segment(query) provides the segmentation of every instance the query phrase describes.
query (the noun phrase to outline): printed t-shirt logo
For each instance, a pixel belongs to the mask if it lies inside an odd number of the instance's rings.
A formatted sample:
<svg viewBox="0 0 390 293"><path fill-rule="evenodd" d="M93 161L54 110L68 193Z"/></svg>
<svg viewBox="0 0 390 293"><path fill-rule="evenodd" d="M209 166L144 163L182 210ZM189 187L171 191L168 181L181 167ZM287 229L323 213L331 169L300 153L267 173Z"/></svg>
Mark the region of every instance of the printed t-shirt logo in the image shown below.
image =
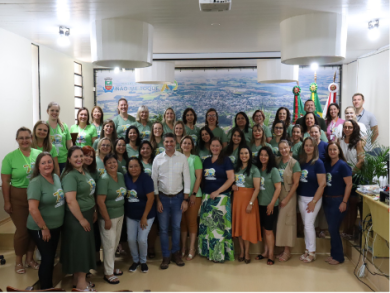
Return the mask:
<svg viewBox="0 0 390 293"><path fill-rule="evenodd" d="M64 198L64 194L62 189L58 189L54 194L53 192L53 196L57 197L56 198L56 203L55 208L62 206L65 203Z"/></svg>
<svg viewBox="0 0 390 293"><path fill-rule="evenodd" d="M213 168L209 168L211 169L206 169L204 170L205 174L204 174L206 178L204 179L209 180L216 180L215 175L215 169Z"/></svg>
<svg viewBox="0 0 390 293"><path fill-rule="evenodd" d="M120 188L116 190L117 195L117 199L116 197L115 201L119 201L123 200L126 195L127 191L126 188L120 187Z"/></svg>
<svg viewBox="0 0 390 293"><path fill-rule="evenodd" d="M229 156L229 158L234 165L236 158L232 155L233 156Z"/></svg>
<svg viewBox="0 0 390 293"><path fill-rule="evenodd" d="M285 169L278 169L281 179L281 182L284 182L284 178L283 177Z"/></svg>
<svg viewBox="0 0 390 293"><path fill-rule="evenodd" d="M166 149L162 147L158 147L156 150L156 155L157 155L164 152L165 150Z"/></svg>
<svg viewBox="0 0 390 293"><path fill-rule="evenodd" d="M121 125L123 132L127 131L127 129L132 125L128 124L125 124L127 125Z"/></svg>
<svg viewBox="0 0 390 293"><path fill-rule="evenodd" d="M260 177L260 190L266 190L265 186L265 182L264 177Z"/></svg>
<svg viewBox="0 0 390 293"><path fill-rule="evenodd" d="M279 148L278 147L274 147L272 148L274 153L275 154L279 153Z"/></svg>
<svg viewBox="0 0 390 293"><path fill-rule="evenodd" d="M152 133L148 130L144 131L142 131L141 134L141 139L148 140L150 139L150 134Z"/></svg>
<svg viewBox="0 0 390 293"><path fill-rule="evenodd" d="M152 173L152 170L149 168L145 168L145 170L144 170L146 174L148 174L150 177Z"/></svg>
<svg viewBox="0 0 390 293"><path fill-rule="evenodd" d="M206 155L208 156L202 156L201 158L202 162L207 158L212 156L210 155Z"/></svg>
<svg viewBox="0 0 390 293"><path fill-rule="evenodd" d="M31 165L26 164L22 166L24 167L23 168L27 169L26 170L26 174L27 174L26 178L30 179L32 176L32 172L34 168L35 164L35 162L31 162Z"/></svg>
<svg viewBox="0 0 390 293"><path fill-rule="evenodd" d="M59 149L62 145L62 136L59 134L53 134L55 135L50 135L50 138L52 143L55 147L57 151L57 153L59 153Z"/></svg>
<svg viewBox="0 0 390 293"><path fill-rule="evenodd" d="M194 144L196 147L197 139L197 135L193 134L189 136L193 137L192 138Z"/></svg>
<svg viewBox="0 0 390 293"><path fill-rule="evenodd" d="M77 143L80 144L85 144L86 142L86 136L81 134L80 133L77 139Z"/></svg>
<svg viewBox="0 0 390 293"><path fill-rule="evenodd" d="M327 173L326 175L328 176L326 176L327 182L327 186L332 186L332 177L331 173Z"/></svg>
<svg viewBox="0 0 390 293"><path fill-rule="evenodd" d="M128 202L139 202L139 201L136 190L132 189L130 190L128 190L127 195Z"/></svg>
<svg viewBox="0 0 390 293"><path fill-rule="evenodd" d="M125 175L127 172L126 166L122 166L122 169Z"/></svg>
<svg viewBox="0 0 390 293"><path fill-rule="evenodd" d="M245 175L241 174L236 174L235 177L235 181L237 186L240 187L245 187Z"/></svg>
<svg viewBox="0 0 390 293"><path fill-rule="evenodd" d="M302 182L308 182L307 180L308 172L309 174L308 170L304 169L303 171L302 169L300 180Z"/></svg>
<svg viewBox="0 0 390 293"><path fill-rule="evenodd" d="M94 195L96 187L96 183L93 179L89 179L88 182L88 183L90 186L90 194L88 195L92 195L90 196Z"/></svg>
<svg viewBox="0 0 390 293"><path fill-rule="evenodd" d="M252 157L254 158L258 156L258 151L254 152L252 152Z"/></svg>
<svg viewBox="0 0 390 293"><path fill-rule="evenodd" d="M106 172L105 168L99 168L97 169L100 177L101 176L105 173L105 170Z"/></svg>

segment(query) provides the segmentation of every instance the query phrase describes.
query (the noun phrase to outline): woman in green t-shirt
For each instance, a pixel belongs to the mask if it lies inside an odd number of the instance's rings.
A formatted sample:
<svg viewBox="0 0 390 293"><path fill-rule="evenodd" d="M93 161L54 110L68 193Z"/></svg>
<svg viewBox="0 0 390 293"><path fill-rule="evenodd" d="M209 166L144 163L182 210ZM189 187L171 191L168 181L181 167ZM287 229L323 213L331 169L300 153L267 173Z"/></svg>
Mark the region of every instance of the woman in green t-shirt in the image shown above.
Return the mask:
<svg viewBox="0 0 390 293"><path fill-rule="evenodd" d="M272 137L271 131L270 131L269 127L264 124L265 118L266 120L264 112L261 110L257 110L253 113L252 118L255 125L258 124L263 128L266 139L267 144L268 143L271 141Z"/></svg>
<svg viewBox="0 0 390 293"><path fill-rule="evenodd" d="M210 150L210 143L211 141L214 137L214 135L207 125L205 126L200 129L200 137L198 146L196 150L197 155L199 156L202 162L207 158L212 156Z"/></svg>
<svg viewBox="0 0 390 293"><path fill-rule="evenodd" d="M275 122L275 120L272 126L272 131L274 134L274 136L270 142L274 155L279 156L280 156L278 145L281 139L282 140L287 140L287 136L286 127L285 123L283 121L279 121Z"/></svg>
<svg viewBox="0 0 390 293"><path fill-rule="evenodd" d="M182 138L187 135L185 130L185 126L183 122L181 121L176 121L174 125L174 132L176 139L176 151L180 151L181 150L180 146Z"/></svg>
<svg viewBox="0 0 390 293"><path fill-rule="evenodd" d="M114 148L114 154L117 156L118 160L118 172L122 173L124 176L127 172L127 162L129 158L128 157L126 150L126 142L124 138L118 138L114 143L113 150Z"/></svg>
<svg viewBox="0 0 390 293"><path fill-rule="evenodd" d="M166 109L163 115L163 119L162 123L163 127L163 132L166 133L174 133L174 124L176 120L176 116L174 110L170 107Z"/></svg>
<svg viewBox="0 0 390 293"><path fill-rule="evenodd" d="M89 112L87 108L83 107L78 110L77 117L77 123L71 126L70 132L72 133L76 133L77 134L76 145L82 147L88 145L88 146L92 146L98 135L95 127L89 123Z"/></svg>
<svg viewBox="0 0 390 293"><path fill-rule="evenodd" d="M53 277L54 261L58 243L64 219L65 209L65 201L64 194L59 177L54 171L54 160L50 153L46 152L42 152L37 158L31 181L27 190L29 210L29 215L27 221L27 229L36 244L41 256L41 263L38 274L40 283L40 290L53 288Z"/></svg>
<svg viewBox="0 0 390 293"><path fill-rule="evenodd" d="M141 142L141 139L140 134L138 129L134 124L127 129L125 136L126 145L126 149L128 158L134 157L138 157L139 153L139 146Z"/></svg>
<svg viewBox="0 0 390 293"><path fill-rule="evenodd" d="M33 260L33 255L35 247L35 243L29 234L26 227L28 212L27 189L37 157L42 151L31 148L32 138L31 130L25 127L20 127L16 134L16 140L19 145L19 148L7 154L2 161L1 175L2 185L2 189L4 200L4 211L9 214L16 228L14 239L14 247L16 258L15 273L22 274L26 273L25 267L31 267L35 269L39 269L39 264ZM26 264L24 267L22 257L26 254Z"/></svg>
<svg viewBox="0 0 390 293"><path fill-rule="evenodd" d="M119 282L116 276L120 276L124 273L118 269L114 269L115 256L115 252L120 240L123 222L124 210L124 202L127 192L123 174L118 172L118 163L116 155L112 154L109 154L104 157L104 165L107 172L99 179L97 186L97 204L99 208L99 229L103 247L104 267L104 280L111 284L118 284Z"/></svg>
<svg viewBox="0 0 390 293"><path fill-rule="evenodd" d="M136 121L138 121L134 124L138 129L140 134L141 140L150 140L151 133L152 129L152 124L149 120L149 110L147 106L143 105L138 108L138 110L136 116Z"/></svg>
<svg viewBox="0 0 390 293"><path fill-rule="evenodd" d="M228 157L234 165L235 167L238 160L239 152L238 154L239 149L245 146L247 146L245 136L243 132L238 127L234 127L236 128L233 128L231 133L232 133L228 146L224 148L224 155Z"/></svg>
<svg viewBox="0 0 390 293"><path fill-rule="evenodd" d="M61 178L64 193L67 205L66 206L64 222L62 233L61 254L61 260L63 273L68 274L73 274L73 286L81 290L91 290L90 284L86 280L86 274L92 269L96 270L96 264L93 225L97 219L97 215L95 207L95 196L96 183L84 166L84 155L82 149L77 146L72 146L68 152L68 160L64 171Z"/></svg>
<svg viewBox="0 0 390 293"><path fill-rule="evenodd" d="M260 189L260 173L257 167L252 162L252 153L249 147L245 146L239 149L239 155L236 168L235 169L235 182L231 189L234 191L234 198L232 212L232 237L238 237L241 251L238 259L241 263L244 259L246 264L250 263L251 260L249 255L250 243L256 244L257 242L262 240L261 235L260 220L257 197Z"/></svg>
<svg viewBox="0 0 390 293"><path fill-rule="evenodd" d="M260 191L258 197L259 203L260 221L266 240L264 246L264 253L257 256L256 259L259 260L264 258L268 258L267 265L274 265L274 249L275 239L273 231L273 227L277 220L278 207L279 203L279 197L281 189L281 178L278 171L274 155L271 148L267 147L263 147L260 152L256 164L260 171Z"/></svg>
<svg viewBox="0 0 390 293"><path fill-rule="evenodd" d="M196 112L191 108L186 108L183 113L182 118L183 123L185 124L185 128L186 134L191 136L194 142L195 147L197 147L199 138L200 129L196 126L197 118Z"/></svg>
<svg viewBox="0 0 390 293"><path fill-rule="evenodd" d="M202 201L202 193L200 188L200 184L202 179L202 172L203 168L202 163L200 159L197 155L192 154L195 146L193 140L191 136L188 135L183 137L180 144L181 152L187 157L190 173L190 192L189 205L187 210L182 214L181 230L182 256L186 255L186 248L187 238L188 232L190 242L187 260L192 260L196 253L195 244L197 234L198 230L198 224L197 222L198 214Z"/></svg>
<svg viewBox="0 0 390 293"><path fill-rule="evenodd" d="M113 119L114 122L116 127L116 130L118 137L125 137L125 134L128 128L136 122L134 117L128 114L128 103L127 99L123 98L118 99L117 113L120 115L115 116Z"/></svg>
<svg viewBox="0 0 390 293"><path fill-rule="evenodd" d="M60 175L60 170L58 162L58 154L56 148L52 144L50 138L50 127L47 122L46 122L42 120L38 120L35 125L33 129L33 134L32 143L31 147L38 150L50 153L53 159L54 165L54 171L59 177Z"/></svg>
<svg viewBox="0 0 390 293"><path fill-rule="evenodd" d="M260 124L257 124L253 126L252 131L252 138L249 146L251 150L253 163L255 163L257 159L258 154L262 147L266 146L273 147L268 143L266 142L266 138L265 134L264 129Z"/></svg>
<svg viewBox="0 0 390 293"><path fill-rule="evenodd" d="M155 152L155 155L159 155L157 154L164 152L165 149L163 143L163 139L162 139L164 132L162 123L158 122L154 122L152 126L152 132L150 141L153 148Z"/></svg>
<svg viewBox="0 0 390 293"><path fill-rule="evenodd" d="M95 126L98 135L97 139L101 138L100 137L101 131L103 127L103 120L104 114L102 109L98 106L94 106L91 111L91 113L92 125Z"/></svg>
<svg viewBox="0 0 390 293"><path fill-rule="evenodd" d="M274 124L276 120L276 122L283 121L286 127L287 138L289 139L292 135L292 129L293 125L291 123L291 115L289 110L285 107L280 107L277 111L275 115L275 117Z"/></svg>
<svg viewBox="0 0 390 293"><path fill-rule="evenodd" d="M109 139L113 145L114 143L118 137L117 134L114 121L110 119L107 119L103 122L102 127L102 128L99 134L100 134L100 138L95 140L93 144L93 148L94 148L96 152L98 144L100 140L100 139L105 137Z"/></svg>
<svg viewBox="0 0 390 293"><path fill-rule="evenodd" d="M206 124L212 132L214 136L214 137L218 137L222 142L223 144L223 148L227 146L228 139L226 134L223 129L218 126L218 114L216 110L217 109L211 108L206 112L205 122L205 126Z"/></svg>
<svg viewBox="0 0 390 293"><path fill-rule="evenodd" d="M280 254L277 257L279 261L284 262L290 259L291 255L291 248L294 247L297 235L297 215L296 211L297 201L297 196L296 191L298 187L301 174L301 170L299 162L292 158L291 153L291 148L289 143L286 139L279 142L279 149L282 156L276 160L278 170L282 180L282 184L281 188L279 210L276 233L276 246L284 247L284 251Z"/></svg>
<svg viewBox="0 0 390 293"><path fill-rule="evenodd" d="M48 118L48 123L50 127L50 138L52 143L55 147L57 151L58 155L58 159L60 171L61 174L64 168L67 158L68 149L73 145L69 129L66 123L61 122L59 117L60 111L60 106L57 102L52 102L48 104L47 110Z"/></svg>
<svg viewBox="0 0 390 293"><path fill-rule="evenodd" d="M295 160L299 160L299 152L300 154L303 139L302 136L303 133L302 126L298 124L297 124L293 126L292 131L292 135L291 139L292 145L291 149L292 155Z"/></svg>
<svg viewBox="0 0 390 293"><path fill-rule="evenodd" d="M105 173L106 173L105 167L103 161L105 156L110 153L113 153L113 146L111 142L108 138L103 138L99 140L98 148L96 154L96 156L97 170L100 177Z"/></svg>
<svg viewBox="0 0 390 293"><path fill-rule="evenodd" d="M235 117L234 122L233 128L228 131L227 137L229 142L231 139L232 133L234 130L234 128L238 128L244 133L245 139L247 144L249 144L252 136L252 130L250 126L249 118L245 112L238 112Z"/></svg>

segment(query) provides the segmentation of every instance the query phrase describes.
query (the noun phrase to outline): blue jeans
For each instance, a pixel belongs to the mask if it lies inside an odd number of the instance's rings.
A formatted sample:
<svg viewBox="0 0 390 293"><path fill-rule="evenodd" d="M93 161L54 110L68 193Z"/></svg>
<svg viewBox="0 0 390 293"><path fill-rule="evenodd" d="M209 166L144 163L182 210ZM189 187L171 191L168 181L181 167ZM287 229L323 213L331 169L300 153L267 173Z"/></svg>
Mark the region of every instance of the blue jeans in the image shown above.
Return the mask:
<svg viewBox="0 0 390 293"><path fill-rule="evenodd" d="M344 262L344 258L342 242L340 235L340 227L347 210L342 213L340 212L339 207L343 200L343 196L338 197L334 198L323 196L323 207L325 215L328 225L328 229L330 234L331 240L331 257L341 263Z"/></svg>
<svg viewBox="0 0 390 293"><path fill-rule="evenodd" d="M158 213L158 217L160 228L160 236L161 246L163 257L170 257L171 253L174 253L180 250L180 229L181 225L182 213L181 207L185 194L181 193L176 196L170 198L160 194L159 198L163 206L163 213ZM172 244L171 250L169 250L169 242L168 231L170 220L171 218L172 232L172 236L171 240Z"/></svg>
<svg viewBox="0 0 390 293"><path fill-rule="evenodd" d="M146 263L147 251L147 243L148 235L153 223L154 219L155 218L151 218L147 220L147 225L146 229L142 230L140 226L140 220L134 220L127 217L126 218L127 234L129 247L133 260L133 262L138 263L138 262L142 263Z"/></svg>

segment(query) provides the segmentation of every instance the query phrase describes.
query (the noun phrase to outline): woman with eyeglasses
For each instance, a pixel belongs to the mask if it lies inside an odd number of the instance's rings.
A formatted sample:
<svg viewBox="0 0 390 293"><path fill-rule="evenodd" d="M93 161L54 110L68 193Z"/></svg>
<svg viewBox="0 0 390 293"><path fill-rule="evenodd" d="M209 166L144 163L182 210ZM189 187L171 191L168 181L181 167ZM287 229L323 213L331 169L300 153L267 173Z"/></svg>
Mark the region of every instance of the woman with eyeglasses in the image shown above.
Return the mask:
<svg viewBox="0 0 390 293"><path fill-rule="evenodd" d="M101 130L99 134L100 138L95 140L94 144L93 142L93 147L95 150L96 152L98 145L98 144L101 138L108 138L111 142L113 145L114 143L118 137L117 135L114 121L110 119L108 119L103 122Z"/></svg>
<svg viewBox="0 0 390 293"><path fill-rule="evenodd" d="M163 135L164 133L163 128L163 124L159 122L155 122L152 126L152 132L150 141L153 148L155 152L155 155L157 155L161 153L165 150L163 142Z"/></svg>
<svg viewBox="0 0 390 293"><path fill-rule="evenodd" d="M230 142L233 131L234 128L239 128L244 134L246 142L248 145L250 143L252 135L252 128L251 130L249 119L246 113L244 112L238 112L235 117L234 122L234 126L232 129L230 129L227 135L228 139Z"/></svg>
<svg viewBox="0 0 390 293"><path fill-rule="evenodd" d="M128 111L128 103L127 99L121 97L118 101L117 111L118 115L113 118L114 124L115 122L116 132L119 138L120 137L125 137L126 132L128 128L136 122L135 118L127 113Z"/></svg>
<svg viewBox="0 0 390 293"><path fill-rule="evenodd" d="M195 147L197 147L199 138L200 129L196 125L197 119L197 115L193 108L188 108L184 110L182 117L182 119L183 123L184 121L186 134L191 136L194 142Z"/></svg>
<svg viewBox="0 0 390 293"><path fill-rule="evenodd" d="M14 239L14 248L16 257L15 272L19 274L26 273L25 267L39 270L39 264L33 260L33 256L35 247L35 243L29 234L26 225L29 212L27 196L27 189L37 158L41 151L31 148L32 138L31 130L25 127L22 127L17 130L16 137L16 141L19 147L5 156L2 162L1 174L2 186L2 190L4 201L4 211L9 214L16 228ZM23 256L26 255L25 264L23 266Z"/></svg>
<svg viewBox="0 0 390 293"><path fill-rule="evenodd" d="M358 125L360 129L360 135L363 140L367 137L367 129L365 125L365 124L358 122L356 116L356 111L354 107L352 106L347 106L344 112L345 116L345 120L343 121L350 120L354 120ZM343 134L343 124L341 124L337 126L336 136L339 141L342 138Z"/></svg>
<svg viewBox="0 0 390 293"><path fill-rule="evenodd" d="M210 146L211 141L214 137L214 135L212 131L207 127L209 126L205 126L201 128L199 133L200 135L199 143L196 151L197 155L201 158L202 164L206 158L211 157Z"/></svg>
<svg viewBox="0 0 390 293"><path fill-rule="evenodd" d="M113 152L113 147L111 141L107 138L103 138L99 140L98 148L96 154L96 160L97 168L99 176L100 177L105 173L106 173L105 167L103 162L106 155Z"/></svg>
<svg viewBox="0 0 390 293"><path fill-rule="evenodd" d="M293 155L293 158L297 160L299 159L299 152L300 154L303 138L303 130L301 125L297 124L293 126L292 131L291 142L292 144L291 151Z"/></svg>
<svg viewBox="0 0 390 293"><path fill-rule="evenodd" d="M343 137L338 141L347 162L351 166L353 175L358 169L362 169L364 162L364 154L363 141L361 137L361 131L359 125L356 121L351 119L347 119L343 124ZM357 217L357 209L359 208L361 216L362 214L362 205L359 201L360 197L356 192L356 188L353 188L349 200L349 208L345 220L344 230L342 236L346 238L352 238L354 228ZM359 184L358 183L356 178L355 185Z"/></svg>
<svg viewBox="0 0 390 293"><path fill-rule="evenodd" d="M287 140L287 135L286 126L284 122L282 121L274 121L272 127L272 131L273 129L274 136L270 142L270 144L272 147L273 153L278 156L280 156L279 147L279 145L278 145L281 140Z"/></svg>
<svg viewBox="0 0 390 293"><path fill-rule="evenodd" d="M262 147L267 146L271 148L272 150L272 146L268 143L266 142L266 138L265 134L264 129L260 124L257 124L253 126L252 131L252 138L249 145L252 153L252 158L253 162L256 162L258 155L258 154Z"/></svg>
<svg viewBox="0 0 390 293"><path fill-rule="evenodd" d="M50 127L47 122L46 122L42 120L38 120L33 129L33 135L31 147L38 150L46 152L49 152L53 159L54 168L54 172L59 176L60 176L60 170L58 162L58 154L56 149L52 143L51 144L50 135Z"/></svg>
<svg viewBox="0 0 390 293"><path fill-rule="evenodd" d="M292 129L293 125L291 123L291 114L289 110L285 107L280 107L277 111L275 115L275 121L283 121L286 127L287 138L288 137L289 139L292 135Z"/></svg>
<svg viewBox="0 0 390 293"><path fill-rule="evenodd" d="M245 146L246 146L246 142L244 134L239 127L235 127L231 133L230 141L227 147L223 150L225 154L232 162L234 166L237 164L239 153L239 149Z"/></svg>
<svg viewBox="0 0 390 293"><path fill-rule="evenodd" d="M70 133L76 133L78 134L76 142L76 145L82 147L88 145L88 146L92 146L98 135L95 127L89 123L89 112L87 108L83 107L78 110L77 117L77 122L76 124L71 126Z"/></svg>
<svg viewBox="0 0 390 293"><path fill-rule="evenodd" d="M176 116L174 110L170 107L166 109L163 115L163 119L162 123L163 129L163 133L174 133L174 124L176 120Z"/></svg>
<svg viewBox="0 0 390 293"><path fill-rule="evenodd" d="M149 110L147 106L143 105L141 106L140 106L137 112L136 119L137 122L135 124L139 131L141 140L150 140L151 133L152 129L152 124L149 120Z"/></svg>
<svg viewBox="0 0 390 293"><path fill-rule="evenodd" d="M134 157L138 157L139 153L139 146L141 142L141 140L140 133L138 129L134 124L127 129L125 137L126 145L126 149L127 155L129 158Z"/></svg>
<svg viewBox="0 0 390 293"><path fill-rule="evenodd" d="M228 142L227 136L223 129L218 126L218 115L217 111L213 108L211 108L207 110L205 120L205 125L208 126L211 131L212 131L213 135L221 140L223 145L223 148L227 146L227 142Z"/></svg>
<svg viewBox="0 0 390 293"><path fill-rule="evenodd" d="M344 262L344 255L342 241L340 235L340 227L346 212L349 198L351 193L352 185L352 171L345 159L341 147L334 142L330 142L327 148L325 165L325 169L327 173L327 185L324 192L323 206L331 238L331 252L329 257L327 257L325 261L332 265L336 265Z"/></svg>
<svg viewBox="0 0 390 293"><path fill-rule="evenodd" d="M91 113L92 125L95 126L98 135L97 139L101 138L100 137L101 132L103 123L103 116L104 118L103 110L98 106L94 106L92 109Z"/></svg>
<svg viewBox="0 0 390 293"><path fill-rule="evenodd" d="M277 256L277 259L282 262L288 261L291 257L291 250L295 245L297 234L297 219L296 215L297 197L296 192L299 185L299 181L301 174L301 169L299 163L291 155L291 148L290 143L286 140L281 140L279 143L279 150L281 154L281 157L276 159L277 167L282 180L281 183L281 188L278 219L277 221L276 236L276 246L284 247L283 252Z"/></svg>
<svg viewBox="0 0 390 293"><path fill-rule="evenodd" d="M303 138L309 137L310 135L310 131L311 127L315 125L319 125L318 119L317 118L313 112L307 112L305 116L303 118L304 123L303 128ZM328 140L324 131L321 129L320 135L320 139L325 142L328 142Z"/></svg>
<svg viewBox="0 0 390 293"><path fill-rule="evenodd" d="M329 141L336 141L337 139L337 130L338 126L343 124L344 120L339 117L340 109L339 105L336 103L331 103L328 107L328 109L325 120L327 126L327 130L326 134Z"/></svg>
<svg viewBox="0 0 390 293"><path fill-rule="evenodd" d="M258 124L262 126L266 138L266 142L268 143L270 142L272 138L272 134L268 126L264 125L265 117L265 115L263 111L261 110L257 110L253 113L252 118L255 125L257 125Z"/></svg>

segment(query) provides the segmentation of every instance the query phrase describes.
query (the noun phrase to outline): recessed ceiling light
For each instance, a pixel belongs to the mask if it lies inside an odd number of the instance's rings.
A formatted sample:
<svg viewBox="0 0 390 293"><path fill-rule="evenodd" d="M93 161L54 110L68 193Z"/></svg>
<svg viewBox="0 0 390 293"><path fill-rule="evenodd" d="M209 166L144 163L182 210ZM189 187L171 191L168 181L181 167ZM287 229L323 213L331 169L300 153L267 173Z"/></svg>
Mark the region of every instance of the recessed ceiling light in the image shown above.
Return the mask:
<svg viewBox="0 0 390 293"><path fill-rule="evenodd" d="M217 23L211 23L212 26L219 26L221 24Z"/></svg>
<svg viewBox="0 0 390 293"><path fill-rule="evenodd" d="M375 41L376 40L380 37L379 26L379 19L377 19L368 22L368 30L369 28L368 36L371 41Z"/></svg>
<svg viewBox="0 0 390 293"><path fill-rule="evenodd" d="M318 63L314 62L313 63L312 62L310 66L311 70L316 71L318 70Z"/></svg>

